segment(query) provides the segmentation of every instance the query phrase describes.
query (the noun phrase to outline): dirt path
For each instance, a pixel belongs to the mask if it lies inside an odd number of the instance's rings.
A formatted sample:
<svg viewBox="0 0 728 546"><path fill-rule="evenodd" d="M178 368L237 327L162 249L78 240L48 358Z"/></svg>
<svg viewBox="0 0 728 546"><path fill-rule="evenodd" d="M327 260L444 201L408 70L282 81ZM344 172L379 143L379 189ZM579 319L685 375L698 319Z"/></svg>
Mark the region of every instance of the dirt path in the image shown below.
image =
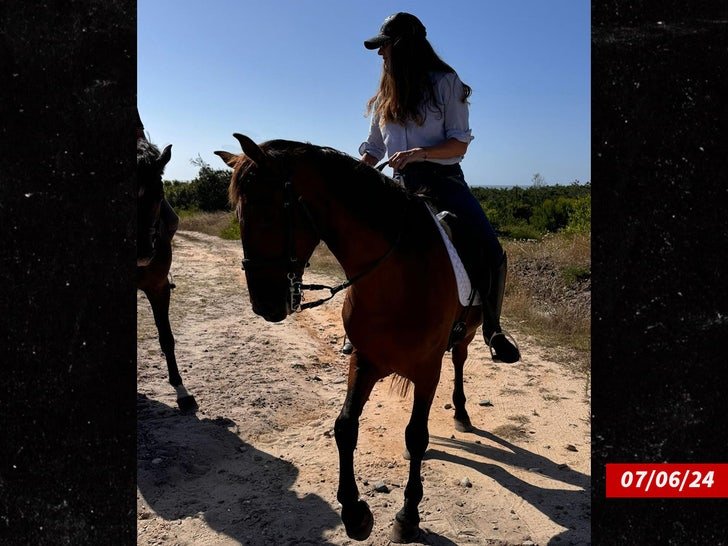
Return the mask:
<svg viewBox="0 0 728 546"><path fill-rule="evenodd" d="M240 244L191 232L179 232L175 239L171 317L183 379L201 407L196 416L178 413L147 301L138 296L138 545L386 545L394 515L401 507L408 463L401 457L411 401L389 391L389 379L379 383L362 415L355 465L360 491L370 505L376 521L371 537L361 544L346 537L336 496L338 461L332 426L344 400L348 358L339 353L343 338L340 314L342 294L323 306L273 325L252 314L240 262ZM449 408L453 370L447 353L430 420L430 446L423 467L425 496L420 506L422 537L417 544L446 545L590 544L590 465L589 392L587 382L546 357L547 352L506 323L520 343L524 361L517 366L493 365L481 337L472 342L464 384L475 433L456 433ZM307 282L332 282L307 273ZM374 491L382 481L390 492Z"/></svg>

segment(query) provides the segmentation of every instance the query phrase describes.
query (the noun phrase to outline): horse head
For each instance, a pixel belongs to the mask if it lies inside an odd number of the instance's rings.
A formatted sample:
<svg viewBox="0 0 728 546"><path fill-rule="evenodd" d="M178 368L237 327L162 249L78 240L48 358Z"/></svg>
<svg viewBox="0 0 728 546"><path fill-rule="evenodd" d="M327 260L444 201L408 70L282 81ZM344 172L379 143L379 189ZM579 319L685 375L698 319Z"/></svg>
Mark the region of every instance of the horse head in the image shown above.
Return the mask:
<svg viewBox="0 0 728 546"><path fill-rule="evenodd" d="M229 191L231 203L235 206L238 218L244 255L243 264L253 311L267 321L276 322L282 321L291 313L299 309L301 296L301 279L307 262L320 240L294 187L294 164L284 146L277 147L271 142L259 146L247 136L235 133L235 137L240 143L244 153L237 155L222 151L214 152L233 170Z"/></svg>
<svg viewBox="0 0 728 546"><path fill-rule="evenodd" d="M166 146L160 154L157 147L143 139L137 141L137 183L138 187L137 202L137 267L143 267L149 265L155 255L157 240L159 236L160 208L164 196L162 176L165 167L171 158L171 145Z"/></svg>

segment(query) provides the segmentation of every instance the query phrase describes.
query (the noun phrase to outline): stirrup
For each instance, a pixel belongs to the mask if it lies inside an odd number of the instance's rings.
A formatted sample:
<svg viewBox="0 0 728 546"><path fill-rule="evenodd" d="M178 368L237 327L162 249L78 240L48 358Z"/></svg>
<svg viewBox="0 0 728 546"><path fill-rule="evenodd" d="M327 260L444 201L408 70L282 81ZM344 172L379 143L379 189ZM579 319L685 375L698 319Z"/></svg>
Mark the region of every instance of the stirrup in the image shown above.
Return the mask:
<svg viewBox="0 0 728 546"><path fill-rule="evenodd" d="M519 347L517 343L510 333L503 331L498 332L494 332L490 337L487 344L489 348L491 355L492 360L500 362L502 360L496 358L496 355L494 351L492 342L495 337L500 336L504 337L514 345L520 356L521 352Z"/></svg>

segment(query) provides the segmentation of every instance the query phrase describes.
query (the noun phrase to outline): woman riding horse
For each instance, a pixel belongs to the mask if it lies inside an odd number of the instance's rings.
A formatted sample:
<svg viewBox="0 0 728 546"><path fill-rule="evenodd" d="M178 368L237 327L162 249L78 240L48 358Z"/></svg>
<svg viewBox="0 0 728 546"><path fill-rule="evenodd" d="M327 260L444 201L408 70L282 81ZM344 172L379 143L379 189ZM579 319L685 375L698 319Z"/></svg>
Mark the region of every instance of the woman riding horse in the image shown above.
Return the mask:
<svg viewBox="0 0 728 546"><path fill-rule="evenodd" d="M236 134L245 154L216 152L233 170L229 193L239 218L244 256L243 263L252 310L267 321L278 322L297 311L314 306L320 302L303 302L302 273L319 241L324 241L344 270L348 281L330 290L332 295L348 286L342 309L343 326L356 348L350 357L346 400L334 426L339 456L339 485L337 497L342 506L341 516L349 536L361 541L370 535L374 519L365 501L360 499L353 464L361 412L376 382L394 373L414 385L414 400L410 420L405 431L406 448L410 456L410 473L404 493L404 506L397 515L391 537L396 542L411 542L419 532L418 506L423 497L421 464L429 439L427 420L440 376L443 356L450 346L455 373L455 385L452 396L456 429L464 431L472 430L463 389L463 369L469 346L481 322L481 308L461 305L453 268L437 223L424 201L375 169L333 149L279 139L258 145L244 135ZM453 325L463 323L463 335L452 340Z"/></svg>
<svg viewBox="0 0 728 546"><path fill-rule="evenodd" d="M469 116L467 99L472 89L460 81L455 70L439 58L426 38L426 28L416 16L400 12L386 18L378 35L364 42L366 49L376 49L383 58L383 68L378 91L369 101L368 108L372 116L368 139L360 147L361 161L373 166L386 154L395 176L410 191L424 192L439 210L448 210L456 216L456 239L472 283L478 290L483 301L483 333L486 344L490 346L494 360L510 363L520 360L518 348L506 337L501 328L500 317L505 285L507 258L480 204L470 191L459 165L472 138L468 120Z"/></svg>

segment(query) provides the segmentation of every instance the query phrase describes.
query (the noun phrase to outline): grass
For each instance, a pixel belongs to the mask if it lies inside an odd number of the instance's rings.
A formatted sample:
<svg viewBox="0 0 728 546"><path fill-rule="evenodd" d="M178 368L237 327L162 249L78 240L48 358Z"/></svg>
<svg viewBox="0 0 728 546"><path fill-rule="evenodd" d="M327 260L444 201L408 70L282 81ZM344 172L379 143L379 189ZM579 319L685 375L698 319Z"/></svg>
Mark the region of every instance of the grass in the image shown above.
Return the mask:
<svg viewBox="0 0 728 546"><path fill-rule="evenodd" d="M548 235L539 240L500 240L508 254L509 265L506 292L503 305L504 325L508 330L508 323L516 323L520 331L536 338L541 345L553 349L553 357L570 364L577 372L589 374L589 364L591 321L590 279L591 275L591 239L589 234L574 234L561 233ZM237 241L240 235L238 223L233 212L220 212L180 211L180 229L200 232ZM321 243L310 259L311 270L341 280L345 278L343 271L326 246Z"/></svg>
<svg viewBox="0 0 728 546"><path fill-rule="evenodd" d="M572 234L560 233L548 235L539 241L503 241L509 260L507 288L503 306L503 313L509 320L517 322L525 333L534 336L547 346L572 349L576 369L587 373L589 364L591 325L591 239L589 234Z"/></svg>
<svg viewBox="0 0 728 546"><path fill-rule="evenodd" d="M525 430L520 425L507 424L501 425L495 428L491 431L493 435L508 441L528 441L529 439Z"/></svg>
<svg viewBox="0 0 728 546"><path fill-rule="evenodd" d="M231 240L237 240L240 236L240 230L234 212L227 211L209 212L205 212L194 210L182 210L177 212L180 217L180 222L179 229L183 230L199 232Z"/></svg>

